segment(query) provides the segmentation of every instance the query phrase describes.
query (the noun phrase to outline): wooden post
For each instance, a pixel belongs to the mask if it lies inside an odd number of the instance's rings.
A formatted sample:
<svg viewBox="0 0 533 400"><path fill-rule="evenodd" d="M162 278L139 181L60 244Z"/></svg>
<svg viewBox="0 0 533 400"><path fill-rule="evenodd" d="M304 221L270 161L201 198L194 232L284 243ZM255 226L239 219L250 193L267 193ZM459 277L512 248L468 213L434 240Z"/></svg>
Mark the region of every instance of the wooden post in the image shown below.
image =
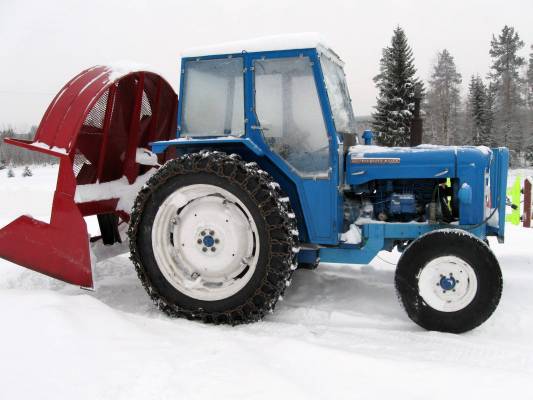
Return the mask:
<svg viewBox="0 0 533 400"><path fill-rule="evenodd" d="M532 192L532 185L530 179L526 177L525 181L524 182L524 206L523 227L529 228L531 225L531 216Z"/></svg>

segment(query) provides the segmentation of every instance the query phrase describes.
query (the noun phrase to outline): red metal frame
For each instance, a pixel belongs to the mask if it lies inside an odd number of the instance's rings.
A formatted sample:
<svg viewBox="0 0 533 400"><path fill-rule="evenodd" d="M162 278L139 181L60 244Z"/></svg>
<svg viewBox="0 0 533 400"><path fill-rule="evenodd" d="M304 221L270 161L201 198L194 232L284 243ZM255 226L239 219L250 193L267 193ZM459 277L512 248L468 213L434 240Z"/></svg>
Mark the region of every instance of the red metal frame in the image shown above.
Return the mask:
<svg viewBox="0 0 533 400"><path fill-rule="evenodd" d="M176 130L177 95L163 78L150 72L140 71L125 74L117 79L111 80L112 69L104 66L97 66L84 71L75 77L57 94L44 115L33 142L6 138L7 143L60 158L58 181L53 201L50 225L27 216L22 216L0 230L0 257L42 273L84 287L92 287L93 283L88 236L84 216L111 213L116 213L124 222L129 220L128 213L116 209L118 199L109 199L75 204L76 185L111 181L125 175L132 184L143 169L135 162L136 148L147 146L149 141L170 139ZM141 109L143 94L150 100L151 115L141 120ZM75 156L81 153L88 161L75 176L74 170ZM91 121L87 118L91 113L101 115L102 95L107 94L101 121Z"/></svg>

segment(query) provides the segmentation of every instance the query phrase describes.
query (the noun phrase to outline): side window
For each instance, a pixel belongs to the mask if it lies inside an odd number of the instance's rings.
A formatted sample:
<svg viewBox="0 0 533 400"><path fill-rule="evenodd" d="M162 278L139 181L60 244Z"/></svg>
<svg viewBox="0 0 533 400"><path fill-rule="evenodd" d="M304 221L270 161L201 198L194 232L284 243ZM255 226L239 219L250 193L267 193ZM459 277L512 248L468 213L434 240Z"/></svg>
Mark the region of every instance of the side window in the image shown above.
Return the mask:
<svg viewBox="0 0 533 400"><path fill-rule="evenodd" d="M221 136L225 135L240 136L244 134L244 97L243 74L243 61L241 57L231 58L191 61L186 62L184 68L184 101L182 107L181 134L195 136Z"/></svg>
<svg viewBox="0 0 533 400"><path fill-rule="evenodd" d="M261 126L264 138L274 152L278 154L302 176L317 177L327 177L329 168L329 142L316 87L311 62L308 57L255 60L254 64L255 78L255 110Z"/></svg>

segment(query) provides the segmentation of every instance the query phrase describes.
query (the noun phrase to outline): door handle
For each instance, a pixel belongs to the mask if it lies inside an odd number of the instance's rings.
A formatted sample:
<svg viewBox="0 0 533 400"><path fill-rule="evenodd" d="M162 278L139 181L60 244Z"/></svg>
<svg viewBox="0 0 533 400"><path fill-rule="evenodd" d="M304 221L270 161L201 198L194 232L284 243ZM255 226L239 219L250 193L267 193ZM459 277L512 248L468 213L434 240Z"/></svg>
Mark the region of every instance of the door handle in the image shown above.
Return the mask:
<svg viewBox="0 0 533 400"><path fill-rule="evenodd" d="M353 176L357 176L365 174L367 172L364 170L360 170L362 171L357 171L352 173L351 175Z"/></svg>

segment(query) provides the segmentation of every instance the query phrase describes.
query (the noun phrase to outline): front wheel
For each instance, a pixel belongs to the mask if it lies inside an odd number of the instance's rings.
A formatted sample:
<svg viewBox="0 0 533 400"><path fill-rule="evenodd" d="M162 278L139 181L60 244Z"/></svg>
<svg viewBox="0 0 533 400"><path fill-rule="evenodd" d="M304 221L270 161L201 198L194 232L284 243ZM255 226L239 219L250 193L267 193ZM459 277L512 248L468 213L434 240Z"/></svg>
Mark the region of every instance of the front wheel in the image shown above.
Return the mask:
<svg viewBox="0 0 533 400"><path fill-rule="evenodd" d="M237 156L216 152L205 152L187 155L168 162L150 179L137 197L129 229L131 257L142 283L157 306L170 315L216 323L235 324L256 321L272 310L288 284L290 276L295 268L296 236L295 222L289 204L283 201L278 185L254 163L246 163Z"/></svg>
<svg viewBox="0 0 533 400"><path fill-rule="evenodd" d="M459 230L437 230L422 236L411 243L404 252L398 264L395 279L398 296L408 315L413 321L425 329L445 332L460 333L468 331L480 325L490 317L498 305L502 290L502 274L496 257L484 242L467 232Z"/></svg>

